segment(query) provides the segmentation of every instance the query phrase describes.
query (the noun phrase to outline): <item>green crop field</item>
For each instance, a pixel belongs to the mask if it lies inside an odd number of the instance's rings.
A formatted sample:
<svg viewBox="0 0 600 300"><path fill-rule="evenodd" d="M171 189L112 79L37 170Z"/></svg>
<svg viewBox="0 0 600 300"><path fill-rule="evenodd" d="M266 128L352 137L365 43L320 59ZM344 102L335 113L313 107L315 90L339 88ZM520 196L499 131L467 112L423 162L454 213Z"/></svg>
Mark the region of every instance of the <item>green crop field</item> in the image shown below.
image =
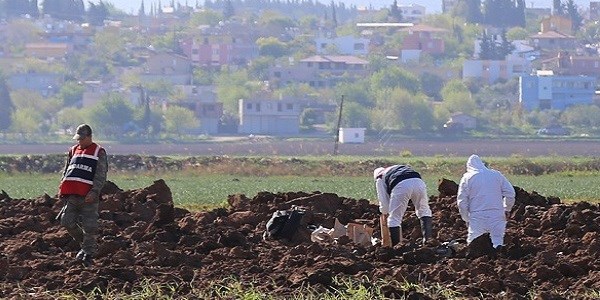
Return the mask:
<svg viewBox="0 0 600 300"><path fill-rule="evenodd" d="M143 188L152 184L155 180L164 179L171 190L176 206L194 210L224 205L228 195L240 193L252 197L261 191L278 192L317 191L334 193L344 197L359 199L375 199L375 193L370 173L363 176L253 176L231 175L200 175L193 172L182 171L157 174L139 173L109 173L109 180L124 190ZM511 183L530 192L535 191L544 196L556 196L565 201L581 201L600 202L600 175L596 172L561 172L537 176L525 175L507 175ZM45 194L55 197L60 174L18 173L8 174L0 172L0 188L13 198L29 199ZM446 178L458 182L461 174L434 173L422 172L429 194L437 196L437 183L440 178Z"/></svg>

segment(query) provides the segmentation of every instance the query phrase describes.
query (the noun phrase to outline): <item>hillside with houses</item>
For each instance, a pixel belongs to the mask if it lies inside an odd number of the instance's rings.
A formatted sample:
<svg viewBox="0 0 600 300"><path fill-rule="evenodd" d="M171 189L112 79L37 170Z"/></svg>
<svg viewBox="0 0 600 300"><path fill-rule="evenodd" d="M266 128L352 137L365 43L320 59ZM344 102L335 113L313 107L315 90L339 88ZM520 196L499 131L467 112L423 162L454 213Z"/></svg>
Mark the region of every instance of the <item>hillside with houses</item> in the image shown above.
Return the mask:
<svg viewBox="0 0 600 300"><path fill-rule="evenodd" d="M422 4L393 0L384 8L361 7L337 2L247 0L165 1L158 5L142 2L136 15L119 11L108 0L86 6L79 0L0 0L0 140L32 139L41 133L51 138L67 137L78 124L87 122L108 139L193 139L227 135L316 136L337 132L337 127L354 128L370 139L384 139L391 134L431 137L461 136L524 136L553 134L547 128L566 128L561 134L583 136L600 136L600 95L597 91L600 74L600 1L591 1L588 6L579 6L572 0L555 1L552 8L527 7L524 0L443 0L442 12L430 13Z"/></svg>

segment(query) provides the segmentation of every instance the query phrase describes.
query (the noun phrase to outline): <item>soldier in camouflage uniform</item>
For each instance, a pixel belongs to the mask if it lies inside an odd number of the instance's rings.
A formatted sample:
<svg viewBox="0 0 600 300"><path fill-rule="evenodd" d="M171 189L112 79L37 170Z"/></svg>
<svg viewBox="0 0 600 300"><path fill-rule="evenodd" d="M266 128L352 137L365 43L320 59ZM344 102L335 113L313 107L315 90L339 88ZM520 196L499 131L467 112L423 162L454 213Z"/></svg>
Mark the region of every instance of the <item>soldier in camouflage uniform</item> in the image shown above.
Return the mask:
<svg viewBox="0 0 600 300"><path fill-rule="evenodd" d="M97 251L98 209L101 190L106 181L108 166L106 150L92 141L92 128L88 125L82 123L77 129L73 139L77 140L77 144L70 148L59 188L59 197L66 203L60 214L61 225L65 227L82 249L77 253L76 258L82 261L84 265L88 266L92 265L92 259Z"/></svg>

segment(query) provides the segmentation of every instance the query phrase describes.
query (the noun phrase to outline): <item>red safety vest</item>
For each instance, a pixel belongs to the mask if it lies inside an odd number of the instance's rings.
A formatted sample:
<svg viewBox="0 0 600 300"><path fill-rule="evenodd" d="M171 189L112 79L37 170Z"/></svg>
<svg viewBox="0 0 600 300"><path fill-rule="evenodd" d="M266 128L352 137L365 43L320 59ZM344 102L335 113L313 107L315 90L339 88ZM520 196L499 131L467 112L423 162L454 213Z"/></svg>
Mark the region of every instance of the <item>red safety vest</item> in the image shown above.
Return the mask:
<svg viewBox="0 0 600 300"><path fill-rule="evenodd" d="M98 153L103 148L95 143L93 143L84 149L80 149L79 145L75 145L70 149L69 154L70 159L68 167L63 176L59 189L61 195L75 195L86 196L93 186L93 179L95 174L98 161Z"/></svg>

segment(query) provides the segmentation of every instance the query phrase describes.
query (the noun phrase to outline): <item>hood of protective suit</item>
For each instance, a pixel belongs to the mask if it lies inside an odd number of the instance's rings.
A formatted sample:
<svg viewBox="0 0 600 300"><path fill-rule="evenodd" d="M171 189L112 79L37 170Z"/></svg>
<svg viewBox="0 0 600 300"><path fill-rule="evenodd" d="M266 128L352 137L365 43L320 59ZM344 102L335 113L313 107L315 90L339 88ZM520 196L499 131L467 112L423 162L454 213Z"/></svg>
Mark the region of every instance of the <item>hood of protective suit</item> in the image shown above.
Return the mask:
<svg viewBox="0 0 600 300"><path fill-rule="evenodd" d="M471 155L467 161L466 166L467 172L479 172L487 169L480 157L477 155Z"/></svg>
<svg viewBox="0 0 600 300"><path fill-rule="evenodd" d="M379 176L384 173L385 168L381 167L374 169L373 176L374 180L376 180L378 176Z"/></svg>

